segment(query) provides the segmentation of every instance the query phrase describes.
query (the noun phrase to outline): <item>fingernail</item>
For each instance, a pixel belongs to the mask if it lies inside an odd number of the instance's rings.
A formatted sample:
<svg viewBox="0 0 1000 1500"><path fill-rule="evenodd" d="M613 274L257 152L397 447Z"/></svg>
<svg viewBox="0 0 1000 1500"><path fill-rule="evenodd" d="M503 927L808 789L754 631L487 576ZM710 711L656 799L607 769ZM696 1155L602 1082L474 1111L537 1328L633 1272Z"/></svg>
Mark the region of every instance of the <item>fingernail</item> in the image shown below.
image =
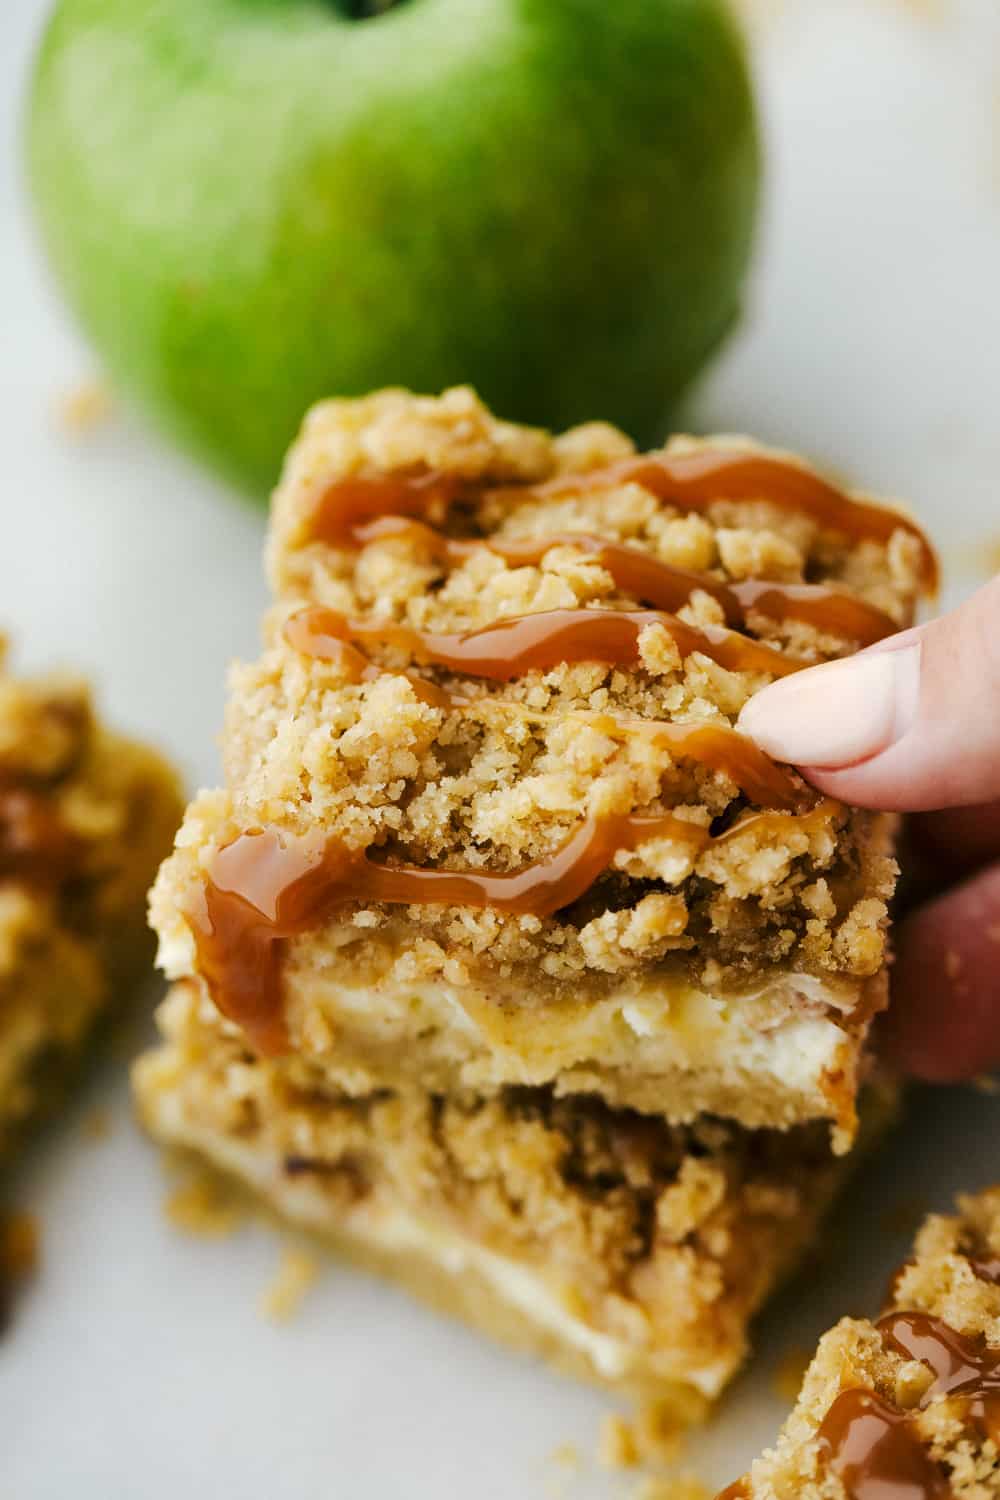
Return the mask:
<svg viewBox="0 0 1000 1500"><path fill-rule="evenodd" d="M774 683L748 701L740 715L737 727L777 760L824 770L848 766L883 752L904 735L916 719L919 697L920 643L899 649L875 651L812 668Z"/></svg>

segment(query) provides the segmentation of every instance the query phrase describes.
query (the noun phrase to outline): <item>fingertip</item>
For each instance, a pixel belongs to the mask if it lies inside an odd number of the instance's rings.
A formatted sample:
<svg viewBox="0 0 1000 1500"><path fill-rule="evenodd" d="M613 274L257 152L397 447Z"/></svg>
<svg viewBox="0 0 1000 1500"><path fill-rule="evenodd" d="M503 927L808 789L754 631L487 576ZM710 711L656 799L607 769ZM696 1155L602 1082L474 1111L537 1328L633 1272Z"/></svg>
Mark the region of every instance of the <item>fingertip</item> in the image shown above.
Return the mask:
<svg viewBox="0 0 1000 1500"><path fill-rule="evenodd" d="M870 651L815 666L772 683L747 701L739 715L738 728L776 759L796 765L845 767L878 754L892 744L915 714L919 681L919 645L893 653Z"/></svg>
<svg viewBox="0 0 1000 1500"><path fill-rule="evenodd" d="M915 789L902 770L892 764L891 751L889 756L875 758L871 761L839 769L827 769L811 766L798 766L797 770L812 786L825 795L852 806L888 812L910 812L920 807L932 805L933 798L929 790L922 795Z"/></svg>

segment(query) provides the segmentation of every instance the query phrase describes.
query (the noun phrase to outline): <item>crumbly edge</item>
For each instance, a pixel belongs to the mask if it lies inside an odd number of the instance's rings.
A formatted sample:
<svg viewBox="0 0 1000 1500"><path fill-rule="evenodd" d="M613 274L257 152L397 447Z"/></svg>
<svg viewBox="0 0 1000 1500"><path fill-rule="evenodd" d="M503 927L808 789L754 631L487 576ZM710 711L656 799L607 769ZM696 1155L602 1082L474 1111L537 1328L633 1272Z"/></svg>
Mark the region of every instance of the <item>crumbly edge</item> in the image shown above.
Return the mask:
<svg viewBox="0 0 1000 1500"><path fill-rule="evenodd" d="M192 984L175 984L158 1017L164 1043L136 1066L134 1081L140 1113L153 1134L169 1144L194 1145L217 1163L244 1174L273 1206L330 1233L378 1247L380 1223L402 1210L441 1238L487 1252L531 1273L575 1322L627 1349L625 1384L714 1382L714 1394L744 1358L749 1318L814 1237L818 1220L857 1153L846 1161L833 1158L823 1128L751 1133L707 1117L686 1128L608 1106L596 1098L559 1099L546 1089L510 1089L497 1096L433 1095L415 1088L354 1097L332 1088L326 1076L297 1056L267 1061L253 1055ZM886 1092L875 1113L886 1114Z"/></svg>
<svg viewBox="0 0 1000 1500"><path fill-rule="evenodd" d="M181 797L175 774L155 752L103 729L95 720L89 690L81 681L60 675L29 682L0 674L0 787L28 789L80 843L71 878L0 878L0 1157L8 1152L25 1124L56 1100L74 1059L97 1020L151 961L153 944L145 919L146 892L181 815Z"/></svg>
<svg viewBox="0 0 1000 1500"><path fill-rule="evenodd" d="M750 806L727 775L670 756L646 737L609 730L607 716L732 725L747 697L771 680L763 673L728 672L698 652L683 660L661 626L644 632L642 670L610 670L594 664L567 665L502 686L477 684L477 709L450 711L422 702L399 670L408 663L393 649L374 653L391 670L371 683L347 684L338 668L292 651L281 631L288 614L310 602L432 629L467 629L508 615L561 607L633 605L601 567L572 548L553 548L538 567L512 568L485 550L447 573L410 543L384 542L355 555L308 539L309 511L327 483L363 470L392 473L422 465L491 485L584 472L632 452L627 438L600 423L555 436L497 421L468 389L429 399L391 390L359 401L325 402L309 413L274 499L267 560L278 602L266 625L266 649L258 662L233 669L224 743L227 789L196 798L153 898L153 920L161 936L176 920L214 851L244 828L270 823L295 832L319 828L346 845L437 868L509 870L552 852L579 823L581 814L672 811L700 826L724 827ZM822 826L768 825L698 854L676 840L663 837L621 856L576 907L546 919L459 908L410 907L404 917L378 904L353 910L319 938L344 963L352 940L363 962L380 938L392 945L404 926L409 963L428 976L445 967L459 984L487 973L515 988L529 979L534 993L656 972L659 965L715 966L713 985L735 985L768 965L865 978L885 961L887 906L897 876L887 824L876 815L835 807ZM505 537L577 529L630 543L671 563L712 572L718 579L831 580L908 623L919 587L916 544L901 528L887 545L839 540L765 502L718 502L708 517L678 514L632 483L609 490L555 498L489 497L447 525ZM800 623L778 626L758 615L753 632L784 650L818 661L853 648ZM701 625L720 623L716 602L698 592L681 615ZM448 674L422 667L423 674L447 686Z"/></svg>
<svg viewBox="0 0 1000 1500"><path fill-rule="evenodd" d="M887 1350L871 1320L846 1318L824 1336L805 1378L799 1398L776 1446L754 1462L747 1483L747 1500L849 1500L845 1486L821 1463L814 1438L839 1391L854 1387L872 1390L905 1410L915 1407L930 1383L932 1374L923 1366ZM929 1313L968 1337L983 1337L988 1344L1000 1347L1000 1286L975 1275L968 1257L1000 1258L1000 1186L977 1195L960 1198L956 1216L929 1216L916 1238L913 1256L895 1280L891 1308ZM911 1420L937 1461L946 1467L955 1500L987 1500L1000 1494L1000 1450L964 1421L961 1398L938 1398Z"/></svg>

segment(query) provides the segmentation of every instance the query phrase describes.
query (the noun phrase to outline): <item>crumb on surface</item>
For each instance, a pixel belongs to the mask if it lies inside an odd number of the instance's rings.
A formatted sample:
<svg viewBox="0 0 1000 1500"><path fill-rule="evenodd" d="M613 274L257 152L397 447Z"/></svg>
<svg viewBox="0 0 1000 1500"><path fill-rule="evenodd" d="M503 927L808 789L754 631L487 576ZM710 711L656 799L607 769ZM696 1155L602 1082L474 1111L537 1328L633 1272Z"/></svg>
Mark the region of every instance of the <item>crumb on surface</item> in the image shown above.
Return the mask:
<svg viewBox="0 0 1000 1500"><path fill-rule="evenodd" d="M567 1441L558 1445L548 1456L548 1462L562 1469L577 1471L583 1468L583 1460L581 1452L575 1443Z"/></svg>
<svg viewBox="0 0 1000 1500"><path fill-rule="evenodd" d="M951 0L889 0L890 4L897 5L907 15L922 22L940 23L948 16Z"/></svg>
<svg viewBox="0 0 1000 1500"><path fill-rule="evenodd" d="M651 1399L640 1403L636 1409L632 1424L632 1435L639 1463L646 1468L656 1470L674 1464L681 1451L687 1430L705 1419L708 1407L695 1401L687 1411L680 1410L676 1401L666 1402Z"/></svg>
<svg viewBox="0 0 1000 1500"><path fill-rule="evenodd" d="M639 1453L633 1423L619 1413L605 1414L601 1424L598 1449L598 1461L603 1468L610 1470L633 1468L639 1464Z"/></svg>
<svg viewBox="0 0 1000 1500"><path fill-rule="evenodd" d="M733 11L754 40L764 35L780 21L784 18L788 8L788 0L732 0Z"/></svg>
<svg viewBox="0 0 1000 1500"><path fill-rule="evenodd" d="M662 1434L650 1445L649 1434L664 1426L663 1412L651 1414L648 1410L639 1412L634 1422L618 1414L609 1414L602 1424L598 1458L602 1467L609 1470L634 1469L641 1466L652 1471L644 1474L631 1494L631 1500L709 1500L710 1492L702 1482L689 1473L662 1473L657 1471L676 1461L682 1441L681 1434L674 1425L666 1442Z"/></svg>
<svg viewBox="0 0 1000 1500"><path fill-rule="evenodd" d="M567 1500L583 1468L583 1460L578 1448L573 1442L565 1442L560 1444L547 1455L543 1486L547 1500Z"/></svg>
<svg viewBox="0 0 1000 1500"><path fill-rule="evenodd" d="M283 1248L278 1270L261 1296L260 1309L263 1316L275 1322L286 1322L293 1318L309 1291L322 1274L322 1262L319 1256L298 1246L290 1245Z"/></svg>
<svg viewBox="0 0 1000 1500"><path fill-rule="evenodd" d="M230 1180L201 1163L187 1161L182 1168L186 1178L171 1189L164 1202L164 1213L173 1227L188 1234L209 1238L221 1238L233 1234L246 1220L248 1207L244 1196Z"/></svg>
<svg viewBox="0 0 1000 1500"><path fill-rule="evenodd" d="M62 431L75 437L86 436L109 421L114 411L114 401L109 387L98 377L81 382L58 398L56 410L58 424Z"/></svg>
<svg viewBox="0 0 1000 1500"><path fill-rule="evenodd" d="M85 1139L92 1143L98 1143L107 1139L111 1132L112 1126L112 1119L110 1111L103 1107L96 1107L87 1113L82 1122L82 1132Z"/></svg>

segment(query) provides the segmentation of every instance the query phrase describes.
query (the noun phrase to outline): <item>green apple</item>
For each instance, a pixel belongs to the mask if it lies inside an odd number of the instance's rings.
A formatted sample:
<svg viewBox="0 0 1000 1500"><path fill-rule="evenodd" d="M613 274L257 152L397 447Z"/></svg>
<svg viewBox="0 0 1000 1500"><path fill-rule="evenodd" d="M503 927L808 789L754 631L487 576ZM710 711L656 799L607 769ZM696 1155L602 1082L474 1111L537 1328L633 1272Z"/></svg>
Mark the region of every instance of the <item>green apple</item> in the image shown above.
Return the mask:
<svg viewBox="0 0 1000 1500"><path fill-rule="evenodd" d="M121 389L143 400L180 439L258 491L272 483L283 451L312 400L394 384L432 391L467 380L503 415L558 427L602 415L643 438L658 434L672 402L732 322L748 257L758 186L758 141L743 44L721 0L60 0L42 38L30 97L27 136L30 179L45 246L61 288Z"/></svg>

